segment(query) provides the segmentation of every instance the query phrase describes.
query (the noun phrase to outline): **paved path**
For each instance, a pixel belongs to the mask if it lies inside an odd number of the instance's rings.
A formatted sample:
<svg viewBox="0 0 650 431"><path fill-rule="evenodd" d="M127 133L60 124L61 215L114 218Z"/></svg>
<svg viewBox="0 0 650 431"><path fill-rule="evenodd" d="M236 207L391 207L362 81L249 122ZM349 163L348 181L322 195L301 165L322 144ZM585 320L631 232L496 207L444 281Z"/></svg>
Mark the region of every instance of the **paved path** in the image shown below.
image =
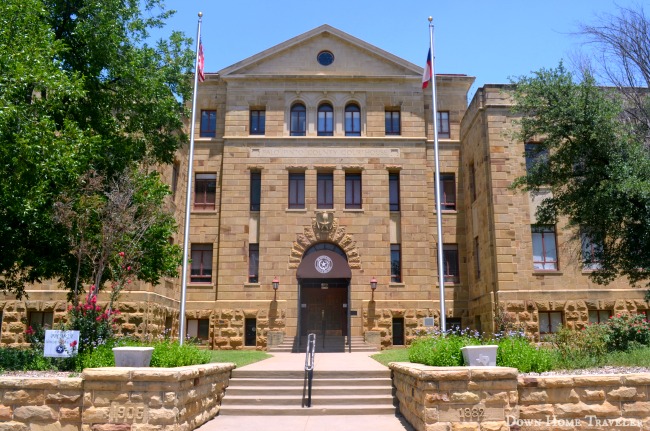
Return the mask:
<svg viewBox="0 0 650 431"><path fill-rule="evenodd" d="M413 431L412 427L402 418L394 415L370 415L336 416L319 415L317 416L218 416L197 429L197 431L361 431L369 430L378 431ZM386 370L385 366L370 358L373 353L360 352L356 353L316 353L314 370ZM242 367L248 370L265 370L270 371L283 370L304 370L305 355L290 353L274 353L272 358Z"/></svg>

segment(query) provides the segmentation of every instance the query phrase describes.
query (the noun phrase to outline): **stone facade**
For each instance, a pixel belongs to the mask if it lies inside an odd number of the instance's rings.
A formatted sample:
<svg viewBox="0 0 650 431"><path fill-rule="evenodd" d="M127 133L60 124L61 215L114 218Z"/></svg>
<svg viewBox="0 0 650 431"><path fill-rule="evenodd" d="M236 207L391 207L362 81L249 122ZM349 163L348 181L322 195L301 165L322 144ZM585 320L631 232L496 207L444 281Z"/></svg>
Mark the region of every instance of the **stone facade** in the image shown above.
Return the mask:
<svg viewBox="0 0 650 431"><path fill-rule="evenodd" d="M218 414L221 404L234 364L209 364L204 365L162 369L134 368L104 368L84 370L81 378L36 378L3 377L0 381L0 429L21 431L34 430L86 431L95 430L116 430L125 431L150 429L163 430L193 430Z"/></svg>
<svg viewBox="0 0 650 431"><path fill-rule="evenodd" d="M186 316L205 347L218 349L266 349L269 332L289 338L313 330L330 335L363 335L368 331L383 347L408 342L440 318L434 178L435 165L431 86L421 89L421 68L326 24L215 73L208 73L198 89L195 131L190 241L194 275L188 280ZM489 84L479 89L468 104L467 96L474 79L464 75L436 75L438 111L448 117L439 136L440 170L451 187L444 189L446 205L442 212L443 243L458 263L446 268L445 297L446 320L454 324L489 332L494 330L494 316L500 309L509 320L521 323L533 339L561 324L576 329L605 314L647 312L643 291L619 279L607 286L594 285L581 265L575 234L559 224L552 229L557 244L555 270L534 270L532 230L538 198L509 189L513 179L525 173L524 143L513 140L517 117L510 112L509 86ZM180 280L166 280L159 286L135 286L121 295L121 333L144 337L178 329ZM52 283L34 287L28 302L5 301L3 311L2 343L21 344L29 312L52 310L55 322L65 319L65 294ZM345 258L350 276L301 279L297 275L308 254L326 249ZM176 186L171 200L178 222L183 226L188 166L187 147L178 152L174 167L163 168L163 177ZM291 134L292 108L297 102L305 107L304 133ZM331 137L319 133L319 106L331 106ZM325 207L318 190L331 174L331 205ZM354 189L347 179L359 176L359 200L348 206ZM330 51L335 59L330 65L318 64L318 53ZM264 116L264 131L252 130L253 115ZM392 115L399 119L396 133L388 133L386 119ZM289 203L290 188L302 197L296 206ZM399 178L397 207L393 207L395 178ZM352 115L357 115L359 130L350 129ZM291 174L300 176L302 183L291 183ZM378 281L375 292L369 287L372 277ZM278 278L279 290L272 289L272 280ZM254 175L259 177L259 192L255 190ZM346 112L349 106L358 108L357 114ZM213 178L197 186L197 178ZM181 232L173 241L183 243Z"/></svg>
<svg viewBox="0 0 650 431"><path fill-rule="evenodd" d="M401 414L419 431L439 431L462 430L493 431L610 430L644 430L650 428L650 406L649 397L650 373L620 375L579 375L527 377L519 376L516 369L501 367L431 367L418 364L392 363L393 380Z"/></svg>

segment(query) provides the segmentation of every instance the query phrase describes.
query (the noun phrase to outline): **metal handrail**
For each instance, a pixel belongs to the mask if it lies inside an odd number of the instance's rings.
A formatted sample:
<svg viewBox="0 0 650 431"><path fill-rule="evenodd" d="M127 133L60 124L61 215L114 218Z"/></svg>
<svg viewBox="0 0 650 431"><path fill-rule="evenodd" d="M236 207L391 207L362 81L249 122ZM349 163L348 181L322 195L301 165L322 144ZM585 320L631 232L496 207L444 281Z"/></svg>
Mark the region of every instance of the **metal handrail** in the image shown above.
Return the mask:
<svg viewBox="0 0 650 431"><path fill-rule="evenodd" d="M316 341L316 334L310 333L308 337L305 361L305 372L303 390L302 407L311 407L311 399L312 385L314 365L314 361Z"/></svg>

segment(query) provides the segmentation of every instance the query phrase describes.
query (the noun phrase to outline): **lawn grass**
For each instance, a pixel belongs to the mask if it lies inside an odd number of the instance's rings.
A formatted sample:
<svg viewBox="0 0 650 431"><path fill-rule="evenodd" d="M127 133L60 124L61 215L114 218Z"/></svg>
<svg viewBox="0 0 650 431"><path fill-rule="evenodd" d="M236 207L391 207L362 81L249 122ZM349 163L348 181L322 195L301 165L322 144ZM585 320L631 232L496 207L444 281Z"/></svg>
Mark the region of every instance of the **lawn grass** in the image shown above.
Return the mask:
<svg viewBox="0 0 650 431"><path fill-rule="evenodd" d="M252 350L211 350L212 357L211 362L230 362L234 363L239 367L260 361L272 357L267 353L262 351Z"/></svg>
<svg viewBox="0 0 650 431"><path fill-rule="evenodd" d="M382 364L387 366L391 362L410 362L408 356L408 348L395 348L393 349L388 349L376 354L372 355L371 357Z"/></svg>
<svg viewBox="0 0 650 431"><path fill-rule="evenodd" d="M626 352L614 352L607 354L605 361L606 365L615 366L644 367L650 367L650 347L634 349Z"/></svg>

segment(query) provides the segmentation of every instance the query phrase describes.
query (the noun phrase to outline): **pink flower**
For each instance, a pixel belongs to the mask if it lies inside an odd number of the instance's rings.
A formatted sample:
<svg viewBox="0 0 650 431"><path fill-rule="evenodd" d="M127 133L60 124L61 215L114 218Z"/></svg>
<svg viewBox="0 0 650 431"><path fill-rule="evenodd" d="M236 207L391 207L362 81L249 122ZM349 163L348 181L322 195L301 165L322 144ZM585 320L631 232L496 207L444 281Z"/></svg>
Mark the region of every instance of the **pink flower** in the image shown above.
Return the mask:
<svg viewBox="0 0 650 431"><path fill-rule="evenodd" d="M26 335L33 335L35 332L35 330L30 326L29 325L25 332Z"/></svg>
<svg viewBox="0 0 650 431"><path fill-rule="evenodd" d="M77 345L77 341L75 340L70 343L71 348L73 348L74 349Z"/></svg>
<svg viewBox="0 0 650 431"><path fill-rule="evenodd" d="M131 266L128 266L127 269L129 271L131 271Z"/></svg>
<svg viewBox="0 0 650 431"><path fill-rule="evenodd" d="M119 252L119 256L122 257L126 256L125 255L125 253L123 252Z"/></svg>

